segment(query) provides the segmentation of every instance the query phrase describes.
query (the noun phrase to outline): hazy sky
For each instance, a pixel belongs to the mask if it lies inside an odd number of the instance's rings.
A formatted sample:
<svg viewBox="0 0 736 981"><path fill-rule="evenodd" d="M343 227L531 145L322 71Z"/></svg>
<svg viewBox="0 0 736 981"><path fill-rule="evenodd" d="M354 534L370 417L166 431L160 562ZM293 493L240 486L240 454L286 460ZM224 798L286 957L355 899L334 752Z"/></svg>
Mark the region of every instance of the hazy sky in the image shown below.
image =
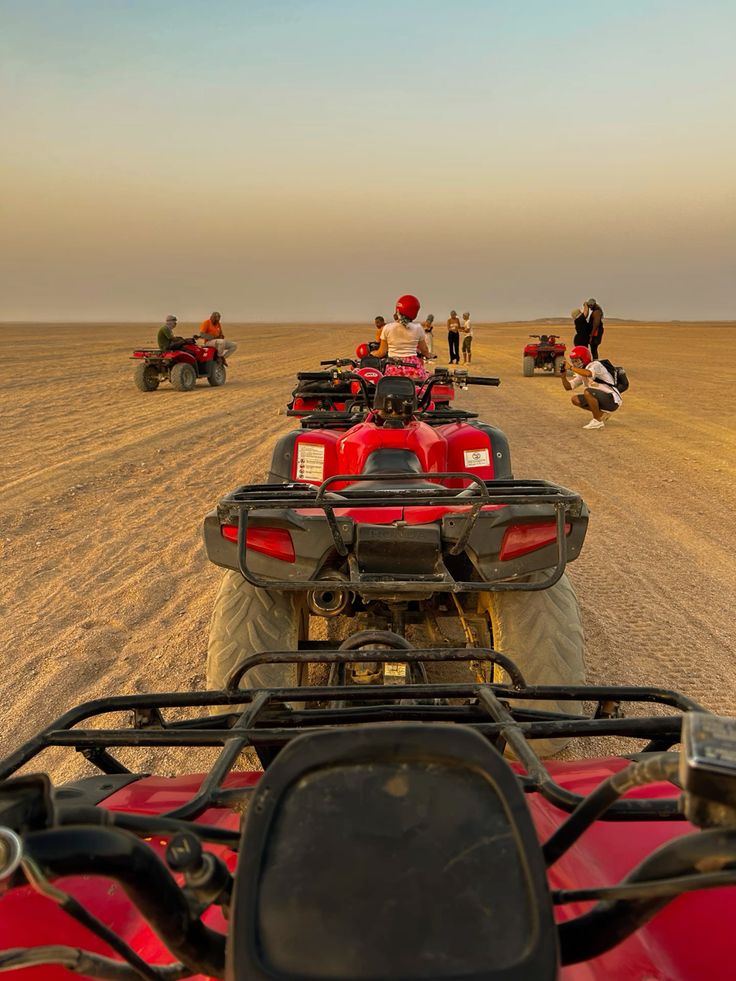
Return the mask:
<svg viewBox="0 0 736 981"><path fill-rule="evenodd" d="M388 315L398 292L417 292L427 313L469 308L478 320L560 315L594 294L610 316L736 318L736 3L732 0L389 0L0 0L0 319L121 319L202 318L215 306L228 319L370 320L378 312Z"/></svg>

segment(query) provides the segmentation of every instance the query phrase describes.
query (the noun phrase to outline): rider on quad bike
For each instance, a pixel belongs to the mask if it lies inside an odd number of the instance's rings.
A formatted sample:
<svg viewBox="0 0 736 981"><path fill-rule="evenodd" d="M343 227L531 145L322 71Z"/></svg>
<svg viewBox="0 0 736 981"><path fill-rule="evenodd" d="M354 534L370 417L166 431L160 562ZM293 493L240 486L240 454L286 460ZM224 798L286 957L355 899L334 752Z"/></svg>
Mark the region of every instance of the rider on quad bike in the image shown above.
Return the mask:
<svg viewBox="0 0 736 981"><path fill-rule="evenodd" d="M414 323L420 308L420 302L415 296L407 294L402 296L397 300L395 309L399 319L391 324L385 326L382 331L379 347L374 353L379 359L386 357L403 361L403 365L388 365L385 372L388 375L407 375L412 376L425 371L422 357L429 358L430 353L426 343L424 330L421 324Z"/></svg>
<svg viewBox="0 0 736 981"><path fill-rule="evenodd" d="M226 362L215 346L200 346L195 337L184 338L172 334L178 319L173 315L169 315L157 335L157 349L142 348L134 351L132 357L136 362L133 375L134 384L141 392L151 392L157 389L161 381L169 381L178 391L191 391L199 378L206 378L210 386L218 387L226 383Z"/></svg>
<svg viewBox="0 0 736 981"><path fill-rule="evenodd" d="M446 370L436 372L418 387L413 378L381 376L372 393L342 409L295 410L302 427L282 436L274 448L268 483L239 486L205 517L204 534L208 559L226 570L213 610L209 640L207 676L209 688L221 688L236 674L248 687L309 685L308 675L287 661L251 669L246 677L240 669L250 656L266 651L315 649L325 631L333 638L360 630L391 631L419 647L495 648L516 659L532 683L581 684L584 676L583 637L579 607L564 567L580 553L587 526L588 511L578 494L544 480L513 480L508 440L498 428L477 420L477 413L451 407L448 398L434 403L434 391L460 384L496 386L499 379L468 376L456 379ZM378 662L341 668L341 676L358 685L395 680L392 670ZM367 382L356 372L339 372L340 379L367 388ZM428 676L423 664L408 674L416 682ZM550 739L541 751L556 752L562 745ZM481 665L475 677L487 677Z"/></svg>

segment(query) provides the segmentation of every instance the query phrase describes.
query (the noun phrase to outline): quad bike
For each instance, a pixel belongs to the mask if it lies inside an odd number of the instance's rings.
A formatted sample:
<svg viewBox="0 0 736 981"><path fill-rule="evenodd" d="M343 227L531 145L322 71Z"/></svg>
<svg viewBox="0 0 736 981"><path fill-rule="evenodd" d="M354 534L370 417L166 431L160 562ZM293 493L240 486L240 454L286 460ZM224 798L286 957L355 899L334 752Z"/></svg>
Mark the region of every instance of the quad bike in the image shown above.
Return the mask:
<svg viewBox="0 0 736 981"><path fill-rule="evenodd" d="M193 389L198 378L206 378L211 386L218 387L226 383L226 365L215 348L199 346L193 337L180 348L163 352L157 349L140 349L133 352L132 359L139 361L134 368L134 383L140 391L149 392L157 389L161 381L169 381L176 390L189 391Z"/></svg>
<svg viewBox="0 0 736 981"><path fill-rule="evenodd" d="M457 379L441 370L417 387L412 378L381 376L370 393L366 380L356 372L341 372L343 382L357 384L362 394L349 405L301 414L301 427L281 437L274 448L268 483L243 485L224 497L204 521L204 540L209 559L226 570L217 596L210 626L207 671L208 688L220 689L236 674L245 686L307 686L311 679L293 663L254 667L246 676L241 667L255 653L280 649L311 650L355 630L393 631L421 648L494 648L518 660L527 677L536 684L581 684L584 678L583 639L579 607L564 567L579 554L587 528L588 510L578 494L544 480L513 480L508 441L498 428L476 420L478 414L435 403L435 391L451 388ZM334 673L330 681L361 685L396 681L395 667L358 662ZM499 379L462 375L461 385L498 386ZM417 663L410 673L413 681L424 682L433 669ZM488 665L470 663L474 678L487 681ZM558 751L562 744L551 741L540 748L546 754Z"/></svg>
<svg viewBox="0 0 736 981"><path fill-rule="evenodd" d="M533 339L537 339L538 343L529 343L524 348L522 368L524 376L529 377L534 376L534 371L538 368L557 375L561 374L565 358L566 345L560 341L557 335L528 335Z"/></svg>
<svg viewBox="0 0 736 981"><path fill-rule="evenodd" d="M0 763L0 970L12 981L61 981L74 977L123 981L182 979L244 981L467 979L566 981L698 981L733 976L732 934L736 901L736 720L714 716L685 696L667 689L529 685L513 661L488 648L473 655L502 663L510 684L435 684L383 686L239 690L234 679L226 691L109 696L71 709ZM638 753L544 764L534 749L543 738L575 737L581 750L611 736L634 740ZM386 633L363 649L364 659L386 658L395 667L456 658L458 650L413 650L400 635ZM54 786L37 757L50 746L80 752L97 773L60 786ZM347 643L341 649L257 654L251 663L318 660L346 670L357 654ZM134 747L183 751L184 771L163 775L131 763ZM218 753L207 773L187 773L192 754L205 745ZM244 750L257 755L261 768L245 771L235 766ZM601 705L635 705L631 718L600 710ZM569 706L559 714L543 708L550 703ZM570 712L573 703L600 708ZM503 757L509 746L519 762Z"/></svg>
<svg viewBox="0 0 736 981"><path fill-rule="evenodd" d="M316 372L298 372L297 383L287 407L287 414L298 416L309 414L316 410L322 411L355 412L372 405L376 382L385 375L403 375L414 379L420 398L432 375L425 367L397 358L377 358L373 352L379 347L376 342L357 345L355 357L329 359L319 362L323 370ZM455 395L450 373L444 368L449 383L444 386L438 385L436 378L433 393L433 406L448 405ZM460 385L466 372L459 371L455 374Z"/></svg>

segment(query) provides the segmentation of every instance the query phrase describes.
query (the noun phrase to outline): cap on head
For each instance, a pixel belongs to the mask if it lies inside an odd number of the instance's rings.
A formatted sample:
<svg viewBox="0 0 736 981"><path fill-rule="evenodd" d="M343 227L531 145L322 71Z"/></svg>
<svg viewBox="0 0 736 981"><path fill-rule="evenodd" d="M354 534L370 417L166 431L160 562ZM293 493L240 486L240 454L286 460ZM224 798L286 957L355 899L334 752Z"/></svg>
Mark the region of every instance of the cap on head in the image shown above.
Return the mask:
<svg viewBox="0 0 736 981"><path fill-rule="evenodd" d="M596 306L597 306L597 302L595 298L591 298L587 300L587 305L592 308Z"/></svg>
<svg viewBox="0 0 736 981"><path fill-rule="evenodd" d="M166 323L176 323L177 321L177 317L173 315L168 315L166 318Z"/></svg>
<svg viewBox="0 0 736 981"><path fill-rule="evenodd" d="M395 309L398 314L409 321L413 321L416 317L420 308L420 302L416 296L409 294L400 296L397 301Z"/></svg>
<svg viewBox="0 0 736 981"><path fill-rule="evenodd" d="M426 318L427 322L431 323L433 322L435 318L433 314L429 314Z"/></svg>
<svg viewBox="0 0 736 981"><path fill-rule="evenodd" d="M591 361L591 355L589 349L583 346L574 346L570 352L570 360L580 360L585 368Z"/></svg>

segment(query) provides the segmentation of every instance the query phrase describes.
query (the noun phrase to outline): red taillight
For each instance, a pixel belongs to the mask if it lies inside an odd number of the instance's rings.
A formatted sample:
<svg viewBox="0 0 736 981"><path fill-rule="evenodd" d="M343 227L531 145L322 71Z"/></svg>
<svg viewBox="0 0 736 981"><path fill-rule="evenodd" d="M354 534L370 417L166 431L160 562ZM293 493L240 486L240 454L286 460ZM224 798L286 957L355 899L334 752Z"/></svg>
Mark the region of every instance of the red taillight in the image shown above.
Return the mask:
<svg viewBox="0 0 736 981"><path fill-rule="evenodd" d="M516 558L547 545L552 544L556 541L556 522L542 522L536 523L529 522L510 526L505 532L500 551L499 560L510 560ZM565 535L570 533L571 523L565 523Z"/></svg>
<svg viewBox="0 0 736 981"><path fill-rule="evenodd" d="M246 547L286 562L295 562L295 553L291 536L288 530L272 528L249 528L246 532ZM223 537L236 543L238 539L238 526L228 525L222 525L221 530Z"/></svg>

